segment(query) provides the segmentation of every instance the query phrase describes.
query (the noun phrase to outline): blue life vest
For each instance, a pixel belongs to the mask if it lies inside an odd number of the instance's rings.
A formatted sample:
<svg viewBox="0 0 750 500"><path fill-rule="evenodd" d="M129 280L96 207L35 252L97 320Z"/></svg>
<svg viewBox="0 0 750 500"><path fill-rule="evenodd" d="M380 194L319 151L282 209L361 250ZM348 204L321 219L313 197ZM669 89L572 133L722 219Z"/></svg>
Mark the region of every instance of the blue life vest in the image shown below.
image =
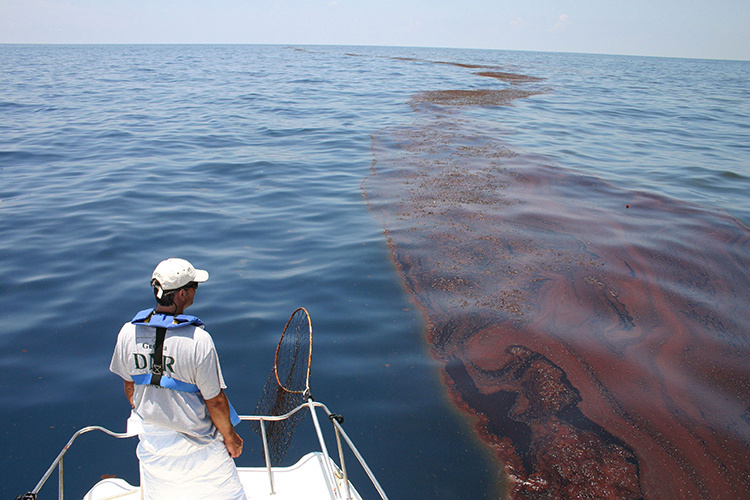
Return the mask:
<svg viewBox="0 0 750 500"><path fill-rule="evenodd" d="M132 324L152 327L156 328L160 327L168 329L178 328L192 325L201 327L205 325L200 319L195 316L187 315L179 315L175 316L162 313L157 313L152 309L146 309L137 313L131 322Z"/></svg>
<svg viewBox="0 0 750 500"><path fill-rule="evenodd" d="M161 313L157 313L152 309L146 309L137 313L131 322L133 324L155 328L157 331L154 349L154 361L151 373L136 375L130 375L136 385L156 385L170 389L193 393L199 393L200 391L197 385L175 379L164 374L163 357L163 346L166 330L190 326L203 327L204 323L199 318L189 315L172 315ZM241 421L232 404L227 400L229 405L231 424L235 426Z"/></svg>

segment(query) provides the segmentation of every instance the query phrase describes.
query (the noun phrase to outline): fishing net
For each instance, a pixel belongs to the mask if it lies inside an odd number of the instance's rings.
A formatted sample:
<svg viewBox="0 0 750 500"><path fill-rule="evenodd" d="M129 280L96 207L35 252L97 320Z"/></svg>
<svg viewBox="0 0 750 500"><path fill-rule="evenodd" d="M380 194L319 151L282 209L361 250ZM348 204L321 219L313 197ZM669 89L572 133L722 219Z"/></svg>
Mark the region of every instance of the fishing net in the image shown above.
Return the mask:
<svg viewBox="0 0 750 500"><path fill-rule="evenodd" d="M255 414L276 416L286 414L307 400L310 396L309 381L312 350L312 327L308 312L303 308L297 308L287 322L276 350L274 365L255 408ZM265 423L269 452L272 466L279 466L287 451L293 433L303 416L303 412L298 412L287 419ZM260 433L259 423L256 427L256 432Z"/></svg>

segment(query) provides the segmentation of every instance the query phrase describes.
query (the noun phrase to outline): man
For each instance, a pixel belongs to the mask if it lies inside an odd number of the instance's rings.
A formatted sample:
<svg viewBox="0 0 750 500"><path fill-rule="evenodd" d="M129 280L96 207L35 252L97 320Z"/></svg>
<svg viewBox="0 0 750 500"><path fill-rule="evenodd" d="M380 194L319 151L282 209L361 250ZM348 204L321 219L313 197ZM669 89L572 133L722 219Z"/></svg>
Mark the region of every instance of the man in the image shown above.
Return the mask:
<svg viewBox="0 0 750 500"><path fill-rule="evenodd" d="M246 499L233 459L242 454L243 442L234 429L231 417L237 418L223 391L225 387L217 354L210 334L204 330L202 321L196 317L183 314L185 309L192 305L198 285L208 280L208 272L194 268L187 260L171 258L159 263L153 273L151 282L157 302L156 308L139 312L131 322L125 324L120 331L111 363L110 370L124 379L125 394L134 410L128 426L136 428L140 438L137 453L139 459L142 491L144 499Z"/></svg>

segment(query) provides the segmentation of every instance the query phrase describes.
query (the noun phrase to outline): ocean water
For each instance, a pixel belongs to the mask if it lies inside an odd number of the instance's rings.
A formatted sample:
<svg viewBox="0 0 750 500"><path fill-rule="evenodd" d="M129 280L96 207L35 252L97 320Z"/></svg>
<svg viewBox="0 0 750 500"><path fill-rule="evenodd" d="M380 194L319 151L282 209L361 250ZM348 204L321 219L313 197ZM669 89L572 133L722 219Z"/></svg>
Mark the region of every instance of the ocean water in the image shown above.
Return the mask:
<svg viewBox="0 0 750 500"><path fill-rule="evenodd" d="M472 335L448 350L436 338L435 305L477 313L482 296L492 297L497 266L484 275L478 296L444 285L438 300L421 284L462 275L469 258L460 258L450 276L435 272L432 234L461 244L480 231L496 236L504 226L480 225L467 230L464 219L415 219L426 210L421 193L434 192L442 178L414 184L415 175L469 164L473 182L446 186L441 201L469 190L487 196L459 215L485 219L500 216L475 207L504 206L499 192L519 177L543 190L513 199L526 209L513 221L550 220L550 225L518 237L550 253L570 248L546 234L586 234L590 255L639 255L642 267L620 258L647 277L665 277L660 289L701 304L701 318L733 319L726 338L703 338L696 345L717 355L708 359L641 352L638 359L623 354L607 367L575 364L597 345L565 341L567 355L555 360L551 343L544 357L575 383L577 368L595 374L600 388L652 361L668 374L654 392L672 416L685 410L671 390L706 392L731 386L737 391L704 407L727 417L707 425L726 449L746 446L750 435L749 369L720 360L748 355L747 304L750 165L750 62L415 48L236 46L7 46L0 46L0 312L5 328L0 337L0 487L5 498L30 490L75 430L91 423L122 431L129 410L119 380L107 370L117 331L135 312L151 305L150 274L158 260L178 255L211 272L189 312L201 317L214 337L233 404L242 413L251 413L271 367L276 342L291 311L302 305L310 311L314 332L312 395L346 418L345 426L391 498L479 499L515 495L500 445L510 439L519 450L523 441L493 413L502 403L476 403L493 385L470 370L487 373L493 349L482 360L461 354L479 349ZM135 444L83 436L66 462L66 495L79 498L101 475L116 475L137 483ZM648 484L649 441L595 409L599 401L617 401L627 415L627 392L587 390L584 376L576 390L589 426L632 453L642 497L660 497ZM678 435L656 443L679 461L702 493L748 493L747 466L732 461L731 454L722 462L741 479L733 484L718 472L702 482L690 457L712 453L714 448L670 451ZM710 286L735 300L678 290L688 278L674 271L687 261L714 277ZM592 225L608 229L616 224L638 232L636 250L620 254L611 234L586 233ZM462 365L473 378L469 392L456 389L460 375L449 359L469 359ZM648 325L684 325L668 315L671 301L648 318ZM260 463L249 429L241 465ZM542 477L546 470L527 456L520 458L529 476ZM613 272L604 278L590 273L580 279L607 284L626 277ZM502 265L529 269L538 264L510 256ZM703 440L700 422L691 419L690 437ZM581 300L581 310L607 307ZM569 296L557 288L544 297ZM42 491L54 498L54 484ZM408 199L411 210L397 210Z"/></svg>

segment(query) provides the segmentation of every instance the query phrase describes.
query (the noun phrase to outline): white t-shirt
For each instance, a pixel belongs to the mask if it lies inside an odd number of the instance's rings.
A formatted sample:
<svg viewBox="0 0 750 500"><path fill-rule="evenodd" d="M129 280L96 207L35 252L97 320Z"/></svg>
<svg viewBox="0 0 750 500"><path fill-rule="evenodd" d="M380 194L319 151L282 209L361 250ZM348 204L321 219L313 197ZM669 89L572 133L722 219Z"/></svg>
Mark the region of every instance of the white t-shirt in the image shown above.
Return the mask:
<svg viewBox="0 0 750 500"><path fill-rule="evenodd" d="M210 334L201 328L191 325L166 330L163 352L165 375L198 386L200 393L193 393L149 385L135 385L134 396L135 411L145 422L182 433L198 444L207 444L218 437L218 431L213 424L204 401L218 396L221 389L226 389L214 344ZM125 323L120 331L109 370L128 381L132 381L132 375L151 374L156 333L155 327Z"/></svg>

